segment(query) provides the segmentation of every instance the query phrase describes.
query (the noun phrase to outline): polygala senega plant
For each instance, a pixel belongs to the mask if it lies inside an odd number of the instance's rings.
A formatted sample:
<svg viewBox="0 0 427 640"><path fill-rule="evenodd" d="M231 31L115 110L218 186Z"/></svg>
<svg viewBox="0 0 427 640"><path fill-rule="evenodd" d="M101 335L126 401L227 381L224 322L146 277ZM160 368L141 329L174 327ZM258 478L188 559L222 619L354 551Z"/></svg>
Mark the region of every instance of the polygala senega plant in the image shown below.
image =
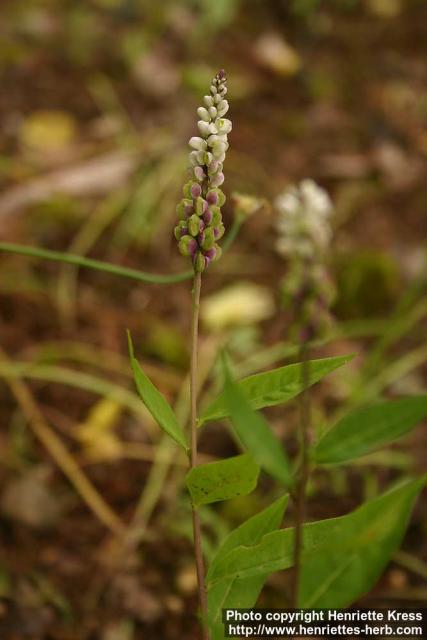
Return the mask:
<svg viewBox="0 0 427 640"><path fill-rule="evenodd" d="M351 411L313 442L309 439L310 421L308 388L352 359L352 355L310 360L308 348L331 296L317 252L329 243L328 221L330 202L315 184L307 180L297 189L287 190L279 200L279 252L295 261L291 271L291 299L296 300L296 318L303 331L300 337L301 362L250 376L237 382L233 379L226 356L222 358L224 388L199 417L197 413L197 360L199 308L202 275L221 253L218 241L224 233L221 210L226 198L220 188L224 180L223 166L232 124L224 117L228 110L226 75L221 70L215 77L202 107L198 109L200 135L190 139L190 179L183 188L184 196L177 208L179 219L175 232L180 252L190 258L193 270L190 390L191 413L190 443L166 401L146 377L134 357L131 343L131 360L139 393L160 426L188 452L190 467L185 480L191 501L200 611L203 639L223 640L222 608L253 607L266 579L273 572L294 567L291 591L283 605L319 607L339 607L349 605L373 586L402 540L415 498L426 482L427 476L404 482L345 516L305 524L305 494L310 473L317 467L341 464L367 454L405 434L427 415L427 395L383 402ZM285 494L262 511L250 518L227 536L205 572L199 509L204 505L246 494L254 490L261 470L268 474L284 488ZM301 399L301 432L299 461L293 463L259 409L287 402L298 395ZM243 451L241 455L206 464L197 464L197 429L209 422L228 418L233 434ZM280 529L289 494L295 499L296 526Z"/></svg>
<svg viewBox="0 0 427 640"><path fill-rule="evenodd" d="M218 259L222 253L218 241L224 233L221 210L226 198L220 187L224 181L223 165L228 147L228 135L232 127L231 121L224 117L229 108L227 98L227 81L225 72L221 69L212 82L209 95L204 96L204 105L197 109L200 136L192 137L188 143L192 149L189 156L191 180L183 187L184 197L176 209L181 218L175 230L175 236L178 241L181 253L191 257L194 271L191 337L190 410L191 436L190 459L191 470L195 470L198 464L197 453L198 326L202 272L209 266L210 262ZM200 517L196 507L193 502L192 509L193 531L200 607L201 611L204 637L209 639L208 622L208 608L201 534Z"/></svg>
<svg viewBox="0 0 427 640"><path fill-rule="evenodd" d="M415 499L427 481L427 476L405 480L345 516L304 524L305 490L310 473L319 468L345 464L389 444L408 433L427 416L427 395L379 402L351 410L313 441L309 440L310 417L307 389L348 362L352 355L310 360L307 346L318 328L314 322L325 305L324 278L319 276L319 262L310 253L309 236L324 247L328 234L324 224L328 203L310 182L287 190L277 202L281 217L279 251L294 260L284 294L296 301L297 318L305 331L301 337L301 361L234 381L226 356L222 357L223 389L198 418L197 411L197 360L199 307L202 275L222 254L218 242L224 233L221 210L226 198L220 188L224 180L223 166L232 122L224 117L228 111L226 75L221 70L215 77L202 107L198 109L200 135L190 139L190 179L184 187L184 196L177 208L180 219L174 231L180 251L191 260L191 270L182 274L158 276L57 252L2 243L0 249L89 267L148 282L171 283L193 277L190 381L191 429L188 437L170 405L144 372L135 357L129 334L129 352L137 390L147 408L159 425L188 455L190 468L186 477L186 485L191 498L194 540L203 639L221 640L225 637L221 612L223 608L253 607L268 576L277 571L295 568L292 591L283 603L303 607L346 607L370 590L378 579L403 538ZM272 477L283 490L283 496L244 522L224 539L205 572L199 511L201 506L247 494L256 489L260 470ZM292 461L261 412L263 408L286 403L299 395L301 399L301 448L297 463ZM241 455L206 464L197 464L197 428L226 418L242 451ZM296 527L280 528L290 495L296 502Z"/></svg>

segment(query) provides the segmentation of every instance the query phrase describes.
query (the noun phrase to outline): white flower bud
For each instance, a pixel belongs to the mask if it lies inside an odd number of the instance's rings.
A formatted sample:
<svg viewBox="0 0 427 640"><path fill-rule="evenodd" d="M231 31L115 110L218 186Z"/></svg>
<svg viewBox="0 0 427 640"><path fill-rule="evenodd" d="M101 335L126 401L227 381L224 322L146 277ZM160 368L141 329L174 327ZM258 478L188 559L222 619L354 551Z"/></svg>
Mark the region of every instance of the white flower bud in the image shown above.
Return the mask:
<svg viewBox="0 0 427 640"><path fill-rule="evenodd" d="M206 106L206 107L210 107L214 105L214 100L212 96L208 95L204 96L204 102Z"/></svg>
<svg viewBox="0 0 427 640"><path fill-rule="evenodd" d="M189 157L190 165L193 166L200 164L199 160L198 162L198 157L197 157L199 152L195 151L190 152Z"/></svg>
<svg viewBox="0 0 427 640"><path fill-rule="evenodd" d="M223 163L225 159L226 156L225 151L220 151L219 149L214 152L214 158L220 162Z"/></svg>
<svg viewBox="0 0 427 640"><path fill-rule="evenodd" d="M224 174L221 172L219 172L211 177L210 183L212 186L213 187L219 187L224 181Z"/></svg>
<svg viewBox="0 0 427 640"><path fill-rule="evenodd" d="M189 145L194 149L201 151L205 151L207 149L207 145L206 141L199 137L192 137L189 141Z"/></svg>
<svg viewBox="0 0 427 640"><path fill-rule="evenodd" d="M212 148L212 153L214 158L219 161L222 162L224 161L226 148L225 149L225 144L222 142L216 142Z"/></svg>
<svg viewBox="0 0 427 640"><path fill-rule="evenodd" d="M210 86L210 91L213 96L217 94L217 88L213 85Z"/></svg>
<svg viewBox="0 0 427 640"><path fill-rule="evenodd" d="M209 123L202 120L201 120L197 122L200 133L203 137L207 137L211 135L216 133L217 131L216 125L213 123Z"/></svg>
<svg viewBox="0 0 427 640"><path fill-rule="evenodd" d="M202 120L206 122L209 122L211 117L207 109L203 107L199 107L197 110L197 113L198 115L201 119Z"/></svg>
<svg viewBox="0 0 427 640"><path fill-rule="evenodd" d="M212 134L214 135L210 135L207 141L209 147L212 147L218 143L223 143L225 142L224 138L220 136L217 134Z"/></svg>
<svg viewBox="0 0 427 640"><path fill-rule="evenodd" d="M223 116L227 113L229 109L229 105L227 100L223 100L219 102L217 106L217 113L218 117L222 117Z"/></svg>
<svg viewBox="0 0 427 640"><path fill-rule="evenodd" d="M209 115L212 119L215 119L217 116L217 109L213 106L211 107L210 107L208 111Z"/></svg>

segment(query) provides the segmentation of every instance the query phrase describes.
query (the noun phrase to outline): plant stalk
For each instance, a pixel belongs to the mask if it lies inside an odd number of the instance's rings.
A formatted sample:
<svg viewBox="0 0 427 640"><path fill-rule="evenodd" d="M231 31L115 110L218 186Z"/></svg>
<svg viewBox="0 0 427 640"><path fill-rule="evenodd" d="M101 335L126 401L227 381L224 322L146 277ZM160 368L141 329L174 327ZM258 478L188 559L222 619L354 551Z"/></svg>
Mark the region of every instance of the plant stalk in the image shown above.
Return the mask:
<svg viewBox="0 0 427 640"><path fill-rule="evenodd" d="M294 570L292 575L291 592L291 602L293 609L298 607L301 570L301 563L303 547L303 527L306 515L306 493L309 476L309 436L311 420L311 413L309 387L309 358L308 347L306 343L302 343L300 350L301 373L303 390L300 396L300 401L299 410L300 416L299 427L300 469L296 493L296 510L295 527L294 550Z"/></svg>
<svg viewBox="0 0 427 640"><path fill-rule="evenodd" d="M197 272L194 276L192 299L191 353L190 384L190 395L191 411L190 415L191 429L190 468L196 467L198 463L197 440L197 404L198 382L198 338L199 316L201 281L201 273ZM207 624L207 597L205 585L205 572L202 548L201 528L199 514L196 508L192 507L193 532L199 596L199 600L203 629L203 640L209 640L209 634Z"/></svg>

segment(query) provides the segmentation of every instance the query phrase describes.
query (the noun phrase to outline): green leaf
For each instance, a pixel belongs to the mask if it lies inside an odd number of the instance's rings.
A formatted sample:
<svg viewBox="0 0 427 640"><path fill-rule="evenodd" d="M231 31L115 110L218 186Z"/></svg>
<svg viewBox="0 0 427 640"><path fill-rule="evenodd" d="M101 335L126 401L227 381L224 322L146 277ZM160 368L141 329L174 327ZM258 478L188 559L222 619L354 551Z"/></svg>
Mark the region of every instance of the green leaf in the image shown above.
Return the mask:
<svg viewBox="0 0 427 640"><path fill-rule="evenodd" d="M294 529L288 528L265 535L258 545L248 548L244 546L237 547L219 559L209 573L209 579L208 588L212 588L219 580L237 578L245 579L263 575L269 575L274 572L292 567L293 563L293 551ZM322 542L334 533L339 524L340 518L334 518L304 525L303 532L304 548L308 550Z"/></svg>
<svg viewBox="0 0 427 640"><path fill-rule="evenodd" d="M419 396L393 401L383 402L374 406L355 410L343 418L324 435L316 445L313 451L313 457L316 462L322 464L335 464L347 461L366 454L385 445L402 436L416 426L421 420L427 416L427 396Z"/></svg>
<svg viewBox="0 0 427 640"><path fill-rule="evenodd" d="M187 474L186 479L187 487L190 493L193 506L197 507L203 504L207 504L249 494L256 486L260 468L249 454L244 454L216 462L200 465L191 469Z"/></svg>
<svg viewBox="0 0 427 640"><path fill-rule="evenodd" d="M427 481L426 477L409 482L363 505L349 516L342 520L334 540L329 539L320 547L303 557L299 606L310 608L346 607L371 589L379 579L394 553L402 542L416 497Z"/></svg>
<svg viewBox="0 0 427 640"><path fill-rule="evenodd" d="M278 528L283 518L284 513L290 496L286 495L278 499L262 511L251 517L235 529L229 533L223 541L211 563L205 579L209 582L211 572L214 571L216 565L225 556L234 549L240 546L248 547L259 543L263 536L267 533Z"/></svg>
<svg viewBox="0 0 427 640"><path fill-rule="evenodd" d="M240 386L233 381L226 363L224 359L225 382L223 394L226 408L231 420L234 430L242 444L252 455L256 462L272 476L287 486L292 483L292 476L290 464L279 439L275 436L267 422L260 413L254 412Z"/></svg>
<svg viewBox="0 0 427 640"><path fill-rule="evenodd" d="M131 337L128 331L128 339L130 359L136 385L138 393L149 411L160 427L188 452L188 446L185 435L172 409L162 394L157 389L143 371L134 356L134 351Z"/></svg>
<svg viewBox="0 0 427 640"><path fill-rule="evenodd" d="M194 270L192 269L179 273L170 275L164 274L152 274L110 263L87 258L83 256L34 247L12 243L0 242L0 251L13 253L38 258L62 262L109 273L115 275L149 283L160 284L171 284L191 279L194 275Z"/></svg>
<svg viewBox="0 0 427 640"><path fill-rule="evenodd" d="M222 640L224 636L224 626L222 622L222 608L251 608L256 602L266 579L268 575L259 575L248 579L242 579L234 577L230 580L226 578L218 581L208 589L208 621L212 640ZM218 562L231 551L240 546L250 547L259 543L265 534L275 530L280 526L288 501L288 495L277 500L264 510L249 519L229 534L225 539L212 562L206 578L208 583L210 573Z"/></svg>
<svg viewBox="0 0 427 640"><path fill-rule="evenodd" d="M427 480L427 476L400 486L365 504L346 516L306 524L303 528L303 552L300 605L306 607L343 607L370 589L374 584L402 539L415 498ZM239 577L241 579L262 575L269 575L274 572L293 567L294 528L289 528L265 535L259 544L249 549L243 546L235 548L218 560L209 575L209 588L213 588L217 581Z"/></svg>
<svg viewBox="0 0 427 640"><path fill-rule="evenodd" d="M250 376L238 382L240 388L249 402L252 409L260 409L264 407L276 405L285 402L299 394L303 390L302 363L296 363L266 372ZM313 360L309 361L309 387L317 382L329 373L350 361L355 356L349 355ZM205 422L227 417L229 413L223 391L204 413L199 422L199 426Z"/></svg>

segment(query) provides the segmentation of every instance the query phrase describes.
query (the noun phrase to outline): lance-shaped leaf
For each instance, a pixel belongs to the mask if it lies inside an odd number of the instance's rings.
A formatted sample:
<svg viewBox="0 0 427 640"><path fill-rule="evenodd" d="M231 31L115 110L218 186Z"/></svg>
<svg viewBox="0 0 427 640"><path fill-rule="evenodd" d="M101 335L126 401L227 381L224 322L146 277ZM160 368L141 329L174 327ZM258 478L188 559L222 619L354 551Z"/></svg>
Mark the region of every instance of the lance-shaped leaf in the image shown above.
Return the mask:
<svg viewBox="0 0 427 640"><path fill-rule="evenodd" d="M188 452L188 447L185 435L172 409L162 394L157 389L143 371L134 356L134 350L130 334L128 331L128 339L130 359L136 385L138 393L149 411L161 428L167 433L180 445Z"/></svg>
<svg viewBox="0 0 427 640"><path fill-rule="evenodd" d="M305 524L303 528L303 547L300 606L309 607L344 607L369 590L375 583L403 538L415 498L427 481L426 477L406 483L364 504L347 516ZM271 573L293 567L294 529L290 528L265 535L258 545L248 549L243 546L234 549L219 560L209 574L210 588L218 581L238 577L242 579Z"/></svg>
<svg viewBox="0 0 427 640"><path fill-rule="evenodd" d="M224 626L222 622L222 608L249 608L254 606L266 579L268 575L259 575L248 579L233 578L229 579L225 578L218 581L208 589L208 621L212 640L222 640L224 636ZM225 539L212 562L206 579L208 584L210 572L214 569L215 564L234 549L240 546L251 547L259 543L264 535L277 529L281 524L288 501L288 495L280 498L265 509L249 519L229 534Z"/></svg>
<svg viewBox="0 0 427 640"><path fill-rule="evenodd" d="M216 462L199 465L190 470L186 477L186 482L191 498L194 507L249 494L256 486L259 473L259 467L250 454L244 454Z"/></svg>
<svg viewBox="0 0 427 640"><path fill-rule="evenodd" d="M232 380L228 366L224 358L224 365L225 381L223 394L226 408L231 420L234 430L243 446L251 453L256 462L269 474L287 486L292 483L292 474L290 464L279 439L275 436L267 422L262 415L251 408L250 404L240 386Z"/></svg>
<svg viewBox="0 0 427 640"><path fill-rule="evenodd" d="M264 407L276 405L287 401L299 394L304 389L302 363L296 363L265 372L250 376L238 382L238 386L242 390L252 409L260 409ZM309 387L334 370L347 363L352 359L353 355L312 360L308 361L309 371ZM229 414L225 397L223 391L205 411L199 422L199 426L205 422L227 417Z"/></svg>
<svg viewBox="0 0 427 640"><path fill-rule="evenodd" d="M363 455L390 443L413 429L421 420L427 416L427 396L416 396L394 401L383 402L371 407L358 409L345 416L320 439L313 451L313 459L320 464L335 464L347 461Z"/></svg>

